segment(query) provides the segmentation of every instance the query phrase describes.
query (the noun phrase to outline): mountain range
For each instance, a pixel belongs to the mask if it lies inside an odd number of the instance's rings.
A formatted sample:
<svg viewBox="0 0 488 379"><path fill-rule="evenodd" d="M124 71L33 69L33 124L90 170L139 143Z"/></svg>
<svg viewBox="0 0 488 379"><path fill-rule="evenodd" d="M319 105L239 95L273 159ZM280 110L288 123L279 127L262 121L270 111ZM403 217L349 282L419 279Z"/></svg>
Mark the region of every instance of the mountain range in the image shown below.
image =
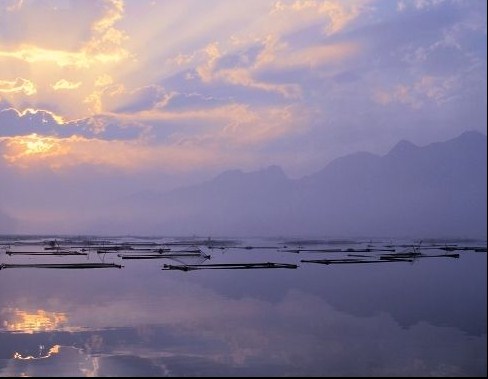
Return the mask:
<svg viewBox="0 0 488 379"><path fill-rule="evenodd" d="M167 235L250 236L274 236L285 235L308 236L354 236L472 238L486 238L487 218L487 137L477 132L466 132L457 138L420 147L403 140L384 156L362 153L353 154L337 159L318 172L299 179L289 179L280 167L272 166L255 172L227 171L204 183L163 193L151 192L138 193L125 199L113 210L118 216L118 221L110 221L114 232L121 230L132 233ZM99 227L108 227L107 222L102 222Z"/></svg>
<svg viewBox="0 0 488 379"><path fill-rule="evenodd" d="M272 166L253 172L237 170L226 171L206 182L169 191L146 191L115 197L112 202L100 202L91 210L77 202L74 189L79 197L89 190L73 186L64 188L61 176L54 189L67 192L73 196L71 213L65 215L66 222L61 226L57 218L48 225L43 217L32 220L18 217L12 205L7 213L0 205L0 233L26 232L37 233L58 233L157 235L242 236L296 236L446 238L487 238L487 138L479 132L466 132L457 138L420 147L406 141L401 141L383 156L366 153L351 154L335 160L316 173L297 179L289 179L280 167ZM3 179L12 185L14 171L3 168L0 172ZM32 198L29 207L33 207L41 199ZM53 209L62 213L63 208L53 205Z"/></svg>

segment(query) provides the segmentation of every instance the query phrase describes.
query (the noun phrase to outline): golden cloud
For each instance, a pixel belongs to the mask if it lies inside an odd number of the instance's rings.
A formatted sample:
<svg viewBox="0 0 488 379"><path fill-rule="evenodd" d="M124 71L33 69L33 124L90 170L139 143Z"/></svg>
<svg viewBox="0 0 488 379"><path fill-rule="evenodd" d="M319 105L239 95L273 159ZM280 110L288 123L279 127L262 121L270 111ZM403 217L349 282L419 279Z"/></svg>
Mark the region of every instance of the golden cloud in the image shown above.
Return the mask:
<svg viewBox="0 0 488 379"><path fill-rule="evenodd" d="M56 170L66 169L83 164L87 164L124 170L129 171L138 170L165 165L169 171L182 171L202 166L206 163L214 160L214 153L202 147L174 144L176 145L149 145L141 141L133 141L107 140L74 136L67 138L49 137L32 134L27 136L1 137L0 142L5 144L5 151L3 158L10 164L22 168L30 168L38 166L46 166Z"/></svg>
<svg viewBox="0 0 488 379"><path fill-rule="evenodd" d="M245 158L236 156L235 150L245 146L256 146L290 133L297 133L298 117L295 107L281 107L253 109L245 105L236 104L230 106L175 113L158 110L145 111L127 115L115 115L117 122L122 123L142 122L146 125L150 125L154 122L169 120L194 123L196 127L191 134L175 132L160 143L151 143L144 137L134 140L106 140L99 138L88 138L77 135L65 138L32 134L26 136L0 137L0 142L4 147L3 157L8 164L22 168L33 168L39 166L46 166L56 170L67 169L79 165L87 164L129 171L134 171L150 169L164 165L166 170L174 172L188 171L207 166L216 166L224 162L235 162Z"/></svg>
<svg viewBox="0 0 488 379"><path fill-rule="evenodd" d="M104 13L99 19L95 21L91 27L91 36L78 50L57 49L49 48L42 44L42 40L35 43L28 43L20 44L14 48L6 50L0 50L0 57L16 59L29 63L51 63L61 67L89 68L97 64L101 64L116 63L128 56L128 52L121 47L122 42L127 38L124 32L115 28L114 24L123 17L124 8L122 0L104 0Z"/></svg>
<svg viewBox="0 0 488 379"><path fill-rule="evenodd" d="M23 117L27 115L34 115L40 112L41 112L50 116L57 124L61 125L65 123L65 122L62 116L60 116L53 112L48 110L40 109L27 108L22 111L20 111L14 108L8 108L5 110L12 110L16 112L18 116L19 117Z"/></svg>
<svg viewBox="0 0 488 379"><path fill-rule="evenodd" d="M70 90L79 88L81 86L82 82L71 82L64 79L61 79L51 86L54 90Z"/></svg>
<svg viewBox="0 0 488 379"><path fill-rule="evenodd" d="M105 111L103 97L107 97L108 85L116 83L112 75L128 68L117 66L131 55L123 45L128 36L115 24L124 17L124 4L122 0L100 0L95 7L82 4L72 6L68 3L61 5L62 9L58 9L55 4L50 2L35 4L18 2L14 4L15 14L11 14L10 23L4 27L10 28L17 20L19 24L31 26L18 31L15 29L4 43L0 43L0 73L9 77L0 77L0 92L12 107L36 109L41 104L52 104L51 109L69 119L74 120ZM39 21L41 14L46 16L48 20L55 21L65 14L68 21L60 26L55 23L47 29ZM80 12L79 19L71 20L76 12ZM60 31L61 27L70 29L68 34L64 29ZM59 33L59 43L55 36ZM110 72L110 76L104 72Z"/></svg>
<svg viewBox="0 0 488 379"><path fill-rule="evenodd" d="M69 147L65 145L58 139L54 137L43 137L34 133L26 136L6 137L0 138L0 142L6 142L6 154L3 155L4 159L11 164L25 167L34 161L44 161L50 158L66 155L69 151Z"/></svg>
<svg viewBox="0 0 488 379"><path fill-rule="evenodd" d="M30 45L21 45L17 50L11 51L0 51L0 57L17 59L22 60L28 63L53 63L61 67L88 68L97 63L107 64L108 63L116 63L127 57L128 53L122 49L115 49L111 51L101 52L93 52L85 48L80 51L74 52L59 50L47 49Z"/></svg>
<svg viewBox="0 0 488 379"><path fill-rule="evenodd" d="M213 146L221 143L220 147L231 143L234 147L252 144L265 143L274 138L299 131L301 125L305 123L308 113L297 106L285 106L253 108L249 105L236 103L219 107L203 109L196 109L178 112L168 112L163 109L152 109L129 114L110 114L115 118L127 122L142 122L149 123L165 121L177 121L194 123L196 130L193 134L193 140L212 141ZM210 130L207 130L210 125Z"/></svg>
<svg viewBox="0 0 488 379"><path fill-rule="evenodd" d="M0 80L0 93L16 93L21 92L28 96L35 95L37 91L36 87L33 82L27 79L21 78L16 78L14 81Z"/></svg>
<svg viewBox="0 0 488 379"><path fill-rule="evenodd" d="M341 30L352 21L358 17L363 9L363 4L360 2L352 2L340 0L297 0L292 2L279 0L274 5L271 11L271 15L278 15L285 16L292 23L297 22L305 17L316 19L326 19L327 21L323 31L328 35L335 33ZM300 13L302 17L297 17L295 13Z"/></svg>
<svg viewBox="0 0 488 379"><path fill-rule="evenodd" d="M203 50L207 57L207 61L203 65L199 66L196 70L200 77L204 82L210 82L213 76L212 74L215 68L215 65L217 61L222 55L219 50L217 41L206 46L204 50Z"/></svg>

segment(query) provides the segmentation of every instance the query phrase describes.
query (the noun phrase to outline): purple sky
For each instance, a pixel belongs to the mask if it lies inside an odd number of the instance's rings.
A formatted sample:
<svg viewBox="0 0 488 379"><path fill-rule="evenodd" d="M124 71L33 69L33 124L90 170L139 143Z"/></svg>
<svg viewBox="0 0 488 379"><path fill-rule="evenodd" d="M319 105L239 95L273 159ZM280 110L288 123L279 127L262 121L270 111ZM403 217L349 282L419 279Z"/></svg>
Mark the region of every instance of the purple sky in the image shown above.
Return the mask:
<svg viewBox="0 0 488 379"><path fill-rule="evenodd" d="M242 1L196 0L161 1L1 0L0 11L0 173L7 184L0 199L1 210L28 200L35 203L57 186L39 178L56 177L75 200L76 191L90 197L77 181L95 180L109 192L125 183L126 193L139 188L166 188L203 179L229 168L256 170L277 163L293 178L318 170L337 157L361 150L383 155L402 138L419 145L454 138L466 130L486 131L487 113L486 77L487 7L485 0L412 0L303 1L251 0ZM27 183L40 185L36 195Z"/></svg>

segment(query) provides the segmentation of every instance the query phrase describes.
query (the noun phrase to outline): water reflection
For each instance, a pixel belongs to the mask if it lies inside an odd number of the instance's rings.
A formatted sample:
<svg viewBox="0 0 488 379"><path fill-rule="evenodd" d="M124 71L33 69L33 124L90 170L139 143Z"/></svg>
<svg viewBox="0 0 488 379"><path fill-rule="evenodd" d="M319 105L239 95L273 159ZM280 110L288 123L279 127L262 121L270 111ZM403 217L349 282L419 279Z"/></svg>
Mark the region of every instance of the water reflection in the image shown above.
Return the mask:
<svg viewBox="0 0 488 379"><path fill-rule="evenodd" d="M307 265L295 270L161 271L162 264L145 260L133 262L121 270L5 270L0 272L0 313L2 320L0 334L0 376L201 376L285 375L302 376L425 376L480 376L486 374L486 254L468 253L456 259L374 265L340 266ZM226 249L212 252L212 261L279 261L296 262L302 256L265 249L248 250ZM105 258L117 260L116 254Z"/></svg>
<svg viewBox="0 0 488 379"><path fill-rule="evenodd" d="M32 356L22 357L18 353L13 359L8 361L1 373L2 376L43 376L47 377L70 376L96 376L98 369L97 363L98 357L91 357L84 353L82 349L69 346L63 346L55 345L49 349L45 355L37 357Z"/></svg>
<svg viewBox="0 0 488 379"><path fill-rule="evenodd" d="M7 331L31 334L35 332L58 330L67 323L67 317L65 313L55 312L50 312L43 310L38 310L31 313L27 311L19 309L6 308L1 311L2 318L5 318L3 322L3 326Z"/></svg>
<svg viewBox="0 0 488 379"><path fill-rule="evenodd" d="M17 352L14 353L13 359L24 360L30 360L47 359L51 357L52 355L59 354L60 350L61 347L59 345L55 345L48 349L46 353L45 352L45 348L42 344L39 348L39 352L38 356L31 356L33 355L23 356Z"/></svg>

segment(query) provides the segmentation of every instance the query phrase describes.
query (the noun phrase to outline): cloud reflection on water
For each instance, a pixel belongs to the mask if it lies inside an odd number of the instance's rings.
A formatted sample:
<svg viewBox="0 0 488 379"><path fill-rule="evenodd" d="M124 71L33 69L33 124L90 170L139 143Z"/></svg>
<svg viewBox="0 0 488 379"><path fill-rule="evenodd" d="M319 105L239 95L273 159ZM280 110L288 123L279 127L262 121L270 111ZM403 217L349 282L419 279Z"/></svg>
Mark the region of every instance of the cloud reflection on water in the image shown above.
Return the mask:
<svg viewBox="0 0 488 379"><path fill-rule="evenodd" d="M373 317L360 318L335 310L320 298L291 290L283 300L275 304L248 299L237 301L210 295L208 306L223 310L206 315L196 312L196 307L187 311L193 315L180 320L170 317L164 321L164 309L139 321L141 325L103 329L76 333L51 332L39 333L39 337L62 343L59 353L49 366L54 375L64 372L68 375L88 375L87 362L92 362L93 375L125 375L132 372L136 375L186 375L217 372L232 375L244 373L252 375L351 375L360 373L372 376L399 375L411 376L426 375L442 376L449 375L473 375L482 374L486 337L470 337L458 330L434 326L423 322L409 329L401 328L389 315L383 314ZM26 363L9 361L1 373L19 375L26 370ZM27 373L37 376L48 369L45 364L29 361ZM130 301L125 304L119 303L119 312L129 312L133 305ZM72 367L72 372L60 371L59 365ZM162 322L158 325L152 324L161 316ZM77 354L73 354L74 346L80 346Z"/></svg>

